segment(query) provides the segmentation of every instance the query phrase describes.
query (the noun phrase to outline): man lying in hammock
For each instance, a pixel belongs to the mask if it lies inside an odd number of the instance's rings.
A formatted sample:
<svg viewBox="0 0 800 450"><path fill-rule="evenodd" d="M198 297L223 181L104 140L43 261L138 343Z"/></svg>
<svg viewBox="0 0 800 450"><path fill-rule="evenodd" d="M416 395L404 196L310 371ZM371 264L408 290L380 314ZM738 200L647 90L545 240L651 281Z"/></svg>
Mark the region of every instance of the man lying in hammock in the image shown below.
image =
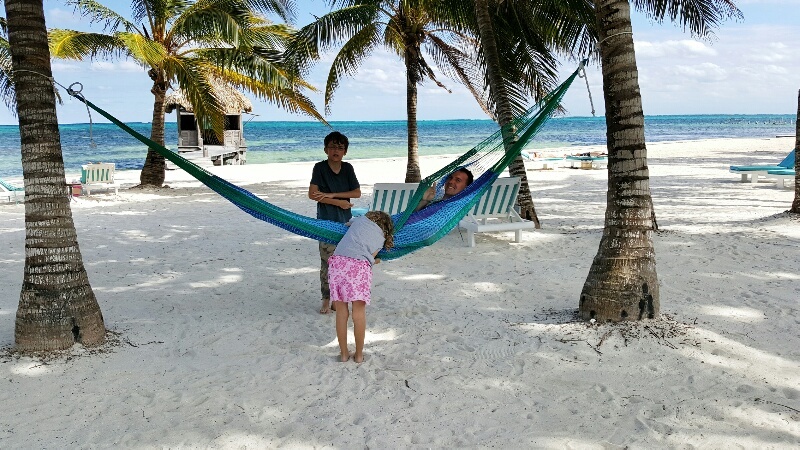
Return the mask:
<svg viewBox="0 0 800 450"><path fill-rule="evenodd" d="M442 198L436 201L448 199L460 193L468 186L472 183L474 178L472 172L464 167L460 167L448 176L444 184L444 194ZM425 193L415 211L418 211L426 207L435 202L434 199L436 193L434 188L432 185Z"/></svg>

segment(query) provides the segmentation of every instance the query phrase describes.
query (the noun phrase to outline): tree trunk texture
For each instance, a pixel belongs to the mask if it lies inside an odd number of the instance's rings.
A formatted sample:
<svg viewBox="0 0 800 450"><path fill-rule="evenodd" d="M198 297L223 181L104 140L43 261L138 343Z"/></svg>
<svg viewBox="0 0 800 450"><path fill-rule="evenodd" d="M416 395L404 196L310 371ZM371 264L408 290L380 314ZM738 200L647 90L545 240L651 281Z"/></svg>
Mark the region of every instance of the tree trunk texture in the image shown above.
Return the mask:
<svg viewBox="0 0 800 450"><path fill-rule="evenodd" d="M599 32L599 47L602 67L607 129L607 147L609 156L607 205L603 235L581 294L579 306L580 317L585 320L594 319L601 322L650 319L658 317L660 308L659 287L656 271L655 254L652 239L653 219L644 134L644 120L632 34L628 0L594 0Z"/></svg>
<svg viewBox="0 0 800 450"><path fill-rule="evenodd" d="M794 145L795 153L795 163L794 167L795 171L795 182L794 199L790 211L794 213L800 214L800 89L798 92L798 106L796 118L796 124L795 147Z"/></svg>
<svg viewBox="0 0 800 450"><path fill-rule="evenodd" d="M69 348L77 342L90 347L102 344L105 340L104 320L84 267L72 217L65 176L56 111L46 27L42 0L5 0L13 67L21 142L21 155L25 189L25 262L22 287L15 325L15 341L19 351L49 351Z"/></svg>
<svg viewBox="0 0 800 450"><path fill-rule="evenodd" d="M165 142L164 135L165 118L164 115L164 106L167 87L163 77L163 73L152 68L149 73L154 82L151 91L154 96L154 103L152 119L151 134L150 139L155 142L163 146ZM153 148L148 148L146 159L140 175L140 187L160 187L164 184L166 165L164 156L158 153Z"/></svg>
<svg viewBox="0 0 800 450"><path fill-rule="evenodd" d="M406 104L407 108L407 136L408 150L407 169L405 183L416 183L421 181L421 172L419 164L418 141L417 106L418 96L418 78L419 69L414 67L418 60L419 48L412 49L408 46L414 43L406 43L405 60L406 70L407 92Z"/></svg>
<svg viewBox="0 0 800 450"><path fill-rule="evenodd" d="M495 112L499 125L503 127L514 119L507 91L501 76L499 55L487 0L475 0L475 8L481 42L487 67L487 76L491 89L494 93L496 108ZM527 174L522 157L518 156L509 167L510 176L518 176L521 180L518 198L521 218L534 221L536 229L541 227L533 202L527 178ZM503 134L507 150L516 137L507 135L512 132L506 129Z"/></svg>

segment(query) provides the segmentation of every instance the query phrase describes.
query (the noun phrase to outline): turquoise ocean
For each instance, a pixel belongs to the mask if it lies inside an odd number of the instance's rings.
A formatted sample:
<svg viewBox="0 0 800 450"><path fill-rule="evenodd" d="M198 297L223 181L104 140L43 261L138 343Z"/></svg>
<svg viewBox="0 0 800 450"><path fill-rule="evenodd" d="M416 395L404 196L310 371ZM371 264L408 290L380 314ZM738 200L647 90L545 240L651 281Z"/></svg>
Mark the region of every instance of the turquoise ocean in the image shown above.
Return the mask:
<svg viewBox="0 0 800 450"><path fill-rule="evenodd" d="M351 141L347 159L402 157L407 155L406 121L332 122L332 129L317 122L252 122L245 123L244 130L248 147L247 160L249 164L313 161L324 159L322 140L327 133L334 129L347 135ZM647 142L694 140L716 138L773 138L779 135L795 135L795 115L693 115L645 116L645 130ZM66 172L80 172L80 165L90 162L114 162L118 169L141 169L147 151L144 145L114 125L106 123L59 125ZM419 122L419 150L421 155L460 154L470 149L498 129L491 120L437 120ZM550 119L528 147L530 150L560 147L578 147L605 144L605 117L563 117ZM0 125L0 177L18 177L22 175L19 134L17 125ZM177 140L177 124L169 121L165 130L167 147L175 149ZM149 137L150 123L128 123L131 128Z"/></svg>

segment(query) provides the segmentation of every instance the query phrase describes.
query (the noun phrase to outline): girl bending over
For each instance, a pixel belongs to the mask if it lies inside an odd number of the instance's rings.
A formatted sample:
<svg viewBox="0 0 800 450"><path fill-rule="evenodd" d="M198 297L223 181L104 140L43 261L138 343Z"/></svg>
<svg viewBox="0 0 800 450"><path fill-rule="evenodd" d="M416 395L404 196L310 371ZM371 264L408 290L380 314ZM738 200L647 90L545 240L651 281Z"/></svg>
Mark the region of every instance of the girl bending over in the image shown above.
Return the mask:
<svg viewBox="0 0 800 450"><path fill-rule="evenodd" d="M388 250L393 247L393 222L387 213L379 211L370 211L363 216L354 218L350 223L349 228L337 246L335 251L329 260L329 270L330 300L335 305L336 315L336 332L341 354L341 362L349 361L350 355L347 342L347 328L350 310L347 304L352 304L352 312L356 349L353 357L356 363L362 363L366 323L365 307L370 303L372 275L372 266L380 262L375 256L382 248Z"/></svg>

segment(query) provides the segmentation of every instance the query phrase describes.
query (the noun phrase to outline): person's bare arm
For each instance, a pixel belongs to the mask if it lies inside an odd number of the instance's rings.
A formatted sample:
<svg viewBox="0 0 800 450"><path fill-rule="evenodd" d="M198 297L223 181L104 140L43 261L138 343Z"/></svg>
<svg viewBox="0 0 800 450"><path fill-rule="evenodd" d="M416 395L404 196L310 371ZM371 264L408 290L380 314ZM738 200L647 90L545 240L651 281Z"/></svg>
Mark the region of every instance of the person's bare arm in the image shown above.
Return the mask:
<svg viewBox="0 0 800 450"><path fill-rule="evenodd" d="M324 193L317 190L317 195L321 198L327 197L328 198L337 198L342 199L361 198L361 191L359 187L357 189L349 191L344 192L328 193Z"/></svg>
<svg viewBox="0 0 800 450"><path fill-rule="evenodd" d="M308 197L312 200L322 203L334 205L343 209L349 209L354 205L345 199L354 198L360 198L361 194L360 188L351 191L334 193L326 193L319 191L318 185L310 184L308 193Z"/></svg>
<svg viewBox="0 0 800 450"><path fill-rule="evenodd" d="M429 187L426 191L416 208L415 211L418 211L428 206L433 199L435 194L435 191L433 187Z"/></svg>

